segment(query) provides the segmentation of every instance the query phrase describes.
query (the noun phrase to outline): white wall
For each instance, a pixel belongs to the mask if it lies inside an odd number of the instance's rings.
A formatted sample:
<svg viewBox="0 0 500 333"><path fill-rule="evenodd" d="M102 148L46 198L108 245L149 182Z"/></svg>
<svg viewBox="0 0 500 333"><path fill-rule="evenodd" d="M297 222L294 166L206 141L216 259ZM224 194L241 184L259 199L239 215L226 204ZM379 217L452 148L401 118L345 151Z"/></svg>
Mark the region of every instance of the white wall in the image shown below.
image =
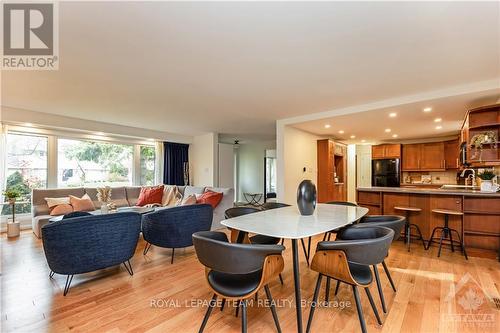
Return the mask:
<svg viewBox="0 0 500 333"><path fill-rule="evenodd" d="M238 187L237 200L240 201L246 201L242 194L245 192L264 193L264 159L266 155L266 150L275 149L276 145L276 141L263 141L261 142L257 142L245 144L239 144L237 151L237 177Z"/></svg>
<svg viewBox="0 0 500 333"><path fill-rule="evenodd" d="M220 143L218 145L218 181L219 179L218 185L219 187L228 188L235 188L235 163L234 144Z"/></svg>
<svg viewBox="0 0 500 333"><path fill-rule="evenodd" d="M356 202L356 145L351 144L347 146L347 201L352 202Z"/></svg>
<svg viewBox="0 0 500 333"><path fill-rule="evenodd" d="M278 201L290 204L296 204L296 194L297 188L300 182L305 179L309 179L316 183L317 181L317 140L324 138L289 126L281 126L278 124L277 138L278 136L277 154L278 174L277 172L278 188ZM306 169L305 173L303 170L304 166Z"/></svg>
<svg viewBox="0 0 500 333"><path fill-rule="evenodd" d="M217 186L218 182L218 133L209 133L207 134L193 137L192 144L190 145L189 154L190 165L191 183L195 186Z"/></svg>

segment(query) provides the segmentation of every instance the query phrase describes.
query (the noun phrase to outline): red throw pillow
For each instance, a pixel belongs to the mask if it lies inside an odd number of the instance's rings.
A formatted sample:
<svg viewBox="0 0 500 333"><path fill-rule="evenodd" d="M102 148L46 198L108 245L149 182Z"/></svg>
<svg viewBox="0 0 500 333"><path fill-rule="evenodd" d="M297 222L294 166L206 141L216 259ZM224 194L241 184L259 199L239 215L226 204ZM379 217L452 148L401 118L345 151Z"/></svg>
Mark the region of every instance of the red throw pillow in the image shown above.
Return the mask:
<svg viewBox="0 0 500 333"><path fill-rule="evenodd" d="M139 206L144 206L148 204L160 204L161 206L164 188L162 184L161 186L153 187L145 187L141 188L140 194L136 205Z"/></svg>
<svg viewBox="0 0 500 333"><path fill-rule="evenodd" d="M223 193L210 191L207 191L197 198L197 203L209 204L215 209L219 203L220 203L223 197Z"/></svg>

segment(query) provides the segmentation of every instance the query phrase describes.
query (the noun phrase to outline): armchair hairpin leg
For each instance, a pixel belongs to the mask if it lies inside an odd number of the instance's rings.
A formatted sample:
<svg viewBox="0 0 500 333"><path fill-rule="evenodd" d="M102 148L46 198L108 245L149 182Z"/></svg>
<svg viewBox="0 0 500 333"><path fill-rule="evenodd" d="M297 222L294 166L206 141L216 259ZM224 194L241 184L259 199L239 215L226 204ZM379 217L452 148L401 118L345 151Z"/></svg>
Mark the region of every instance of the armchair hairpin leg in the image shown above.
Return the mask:
<svg viewBox="0 0 500 333"><path fill-rule="evenodd" d="M63 293L64 296L66 296L69 291L70 286L74 275L68 275L66 281Z"/></svg>
<svg viewBox="0 0 500 333"><path fill-rule="evenodd" d="M379 315L378 311L376 307L372 296L370 291L368 287L364 287L365 290L371 306L374 312L376 318L379 325L381 325L383 324Z"/></svg>
<svg viewBox="0 0 500 333"><path fill-rule="evenodd" d="M388 268L384 260L382 263L383 267L388 278L392 288L394 291L395 292L397 291L394 283Z"/></svg>
<svg viewBox="0 0 500 333"><path fill-rule="evenodd" d="M171 263L172 265L174 261L174 256L175 248L172 248Z"/></svg>
<svg viewBox="0 0 500 333"><path fill-rule="evenodd" d="M317 305L317 301L319 296L319 292L321 285L322 278L322 274L319 274L316 285L311 305L310 312L306 329L306 333L309 333L310 331L311 326L315 309Z"/></svg>
<svg viewBox="0 0 500 333"><path fill-rule="evenodd" d="M131 264L129 260L127 260L127 262L123 262L123 266L124 265L126 269L129 274L129 275L133 276L134 272L133 274L133 270ZM128 266L127 265L128 262Z"/></svg>
<svg viewBox="0 0 500 333"><path fill-rule="evenodd" d="M143 253L143 255L146 255L149 250L151 247L151 243L146 243Z"/></svg>
<svg viewBox="0 0 500 333"><path fill-rule="evenodd" d="M49 274L49 278L53 278L53 277L55 273L51 270Z"/></svg>
<svg viewBox="0 0 500 333"><path fill-rule="evenodd" d="M265 285L264 287L269 303L270 301L270 306L272 314L278 333L281 333L281 329L274 302L272 295L268 286L269 285Z"/></svg>
<svg viewBox="0 0 500 333"><path fill-rule="evenodd" d="M203 321L199 330L199 333L202 333L207 323L209 317L212 311L212 310L216 303L217 298L217 294L214 293L214 294L209 304L209 306L205 315Z"/></svg>
<svg viewBox="0 0 500 333"><path fill-rule="evenodd" d="M383 293L382 287L378 270L377 265L373 265L374 275L375 275L376 283L380 299L382 307L383 312L387 314L387 310Z"/></svg>

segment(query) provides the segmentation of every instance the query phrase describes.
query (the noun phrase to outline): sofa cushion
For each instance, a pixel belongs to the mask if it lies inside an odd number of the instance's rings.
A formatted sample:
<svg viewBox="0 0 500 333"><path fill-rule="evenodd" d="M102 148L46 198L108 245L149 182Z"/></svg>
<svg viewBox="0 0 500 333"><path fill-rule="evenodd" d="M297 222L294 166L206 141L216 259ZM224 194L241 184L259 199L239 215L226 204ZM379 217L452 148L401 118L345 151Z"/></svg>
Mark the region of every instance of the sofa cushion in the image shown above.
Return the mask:
<svg viewBox="0 0 500 333"><path fill-rule="evenodd" d="M212 230L220 229L225 227L220 224L221 221L225 219L224 214L225 210L234 206L234 188L225 188L207 187L206 190L223 193L222 201L219 204L213 211L213 219Z"/></svg>
<svg viewBox="0 0 500 333"><path fill-rule="evenodd" d="M138 186L129 186L125 188L126 190L126 196L129 206L136 206L141 190L142 187Z"/></svg>
<svg viewBox="0 0 500 333"><path fill-rule="evenodd" d="M60 204L49 208L50 210L50 215L52 216L56 216L68 214L73 212L74 210L73 206L69 204Z"/></svg>
<svg viewBox="0 0 500 333"><path fill-rule="evenodd" d="M173 206L177 205L177 203L181 201L183 196L182 195L179 191L176 185L164 185L164 189L162 199L162 206Z"/></svg>
<svg viewBox="0 0 500 333"><path fill-rule="evenodd" d="M219 192L216 192L208 190L198 197L197 198L197 203L204 204L209 204L215 209L221 201L223 197L223 193Z"/></svg>
<svg viewBox="0 0 500 333"><path fill-rule="evenodd" d="M164 191L164 187L162 184L161 186L153 187L143 187L141 190L138 201L137 202L137 206L144 206L150 204L162 204L163 193Z"/></svg>
<svg viewBox="0 0 500 333"><path fill-rule="evenodd" d="M85 193L84 188L61 188L59 189L33 189L32 196L32 212L34 217L41 215L49 215L49 208L45 199L45 198L50 197L63 197L71 195L78 197L82 197Z"/></svg>
<svg viewBox="0 0 500 333"><path fill-rule="evenodd" d="M183 196L188 196L192 194L203 194L205 190L205 187L187 186L186 186L184 190Z"/></svg>
<svg viewBox="0 0 500 333"><path fill-rule="evenodd" d="M125 187L111 187L111 201L114 202L117 207L120 207L129 206L127 199L127 195L126 192ZM85 192L88 194L92 201L96 209L100 209L101 207L101 202L98 201L97 196L97 188L85 188Z"/></svg>
<svg viewBox="0 0 500 333"><path fill-rule="evenodd" d="M80 198L70 195L70 203L73 207L74 212L75 211L94 211L95 207L91 199L88 194L85 194Z"/></svg>

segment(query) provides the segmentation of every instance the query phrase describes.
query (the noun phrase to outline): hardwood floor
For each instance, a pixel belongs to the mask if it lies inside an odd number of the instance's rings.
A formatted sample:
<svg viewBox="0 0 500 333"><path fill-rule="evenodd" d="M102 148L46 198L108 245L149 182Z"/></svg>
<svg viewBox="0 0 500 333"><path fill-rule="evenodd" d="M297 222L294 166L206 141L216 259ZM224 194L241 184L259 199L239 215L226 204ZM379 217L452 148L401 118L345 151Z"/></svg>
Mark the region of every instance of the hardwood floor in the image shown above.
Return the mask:
<svg viewBox="0 0 500 333"><path fill-rule="evenodd" d="M41 244L30 232L24 232L19 239L8 240L3 233L1 240L2 244L1 318L2 332L88 332L145 332L197 332L206 309L206 303L200 305L196 302L208 302L211 296L204 277L204 269L197 260L193 248L177 250L174 265L170 264L171 250L153 247L146 256L141 255L145 241L140 241L135 255L131 260L135 275L130 277L123 266L74 277L70 292L65 298L62 294L66 277L57 275L51 280ZM438 259L436 247L425 252L417 243L413 244L411 254L406 251L401 241L392 246L387 262L398 290L393 293L384 271L380 272L389 313L383 315L375 284L370 288L385 325L378 325L364 293L360 295L369 332L500 332L500 307L500 265L496 260L472 257L467 261L457 252L451 253L447 248ZM359 332L360 328L351 289L342 284L337 298L332 297L336 283L332 283L329 308L317 308L311 332ZM277 280L270 284L272 294L278 304L278 314L283 332L296 332L291 251L288 247L285 254L284 286ZM205 332L240 332L240 318L234 318L234 307L226 306L225 310L215 309L210 318ZM248 332L276 332L269 308L255 304L248 309ZM303 300L311 300L317 274L309 270L301 251L301 283ZM309 312L309 305L303 308L304 330ZM323 281L320 300L325 298ZM266 295L260 291L260 301ZM288 240L284 245L291 247Z"/></svg>

